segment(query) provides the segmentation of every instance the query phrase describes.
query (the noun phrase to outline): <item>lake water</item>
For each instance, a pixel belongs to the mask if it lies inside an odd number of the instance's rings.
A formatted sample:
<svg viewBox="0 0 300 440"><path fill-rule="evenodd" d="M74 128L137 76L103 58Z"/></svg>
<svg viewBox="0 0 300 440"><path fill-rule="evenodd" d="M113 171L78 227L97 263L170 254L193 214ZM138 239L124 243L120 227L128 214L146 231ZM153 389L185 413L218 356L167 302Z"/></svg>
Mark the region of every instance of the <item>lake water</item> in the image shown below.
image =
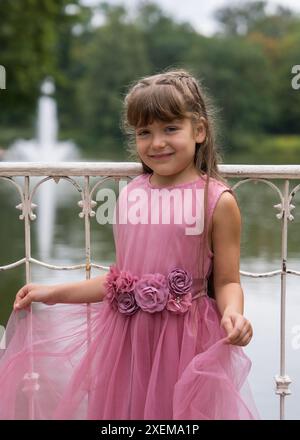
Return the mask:
<svg viewBox="0 0 300 440"><path fill-rule="evenodd" d="M249 379L260 414L263 419L279 419L279 396L275 395L274 389L275 385L274 376L279 373L280 333L280 276L256 279L242 276L241 281L245 296L245 314L254 326L254 336L250 345L245 348L246 354L252 359L252 367ZM243 221L241 252L241 270L256 272L270 271L280 268L281 246L280 221L274 216L279 212L272 207L279 202L276 193L261 183L256 184L248 183L237 190ZM55 222L53 246L48 262L59 265L84 263L84 221L77 216L80 210L77 205L78 197L75 191L60 196L60 204L57 210ZM297 325L300 329L300 281L297 276L289 275L287 279L286 361L286 371L292 380L291 388L292 394L286 397L286 419L300 419L300 350L295 343ZM7 183L0 181L0 265L8 264L24 256L24 223L18 219L19 212L14 208L20 202ZM24 266L0 273L0 324L5 326L8 318L16 291L24 284L25 278ZM115 260L115 252L111 225L100 226L93 218L91 222L92 257L93 261L107 266ZM299 206L293 211L294 221L289 223L288 254L288 268L300 270L300 238L299 229L300 225ZM40 267L34 266L32 272L32 282L55 283L83 279L84 271L53 271ZM37 222L32 222L32 256L39 259L37 237ZM296 181L292 181L291 188L296 185ZM96 270L92 276L99 274Z"/></svg>

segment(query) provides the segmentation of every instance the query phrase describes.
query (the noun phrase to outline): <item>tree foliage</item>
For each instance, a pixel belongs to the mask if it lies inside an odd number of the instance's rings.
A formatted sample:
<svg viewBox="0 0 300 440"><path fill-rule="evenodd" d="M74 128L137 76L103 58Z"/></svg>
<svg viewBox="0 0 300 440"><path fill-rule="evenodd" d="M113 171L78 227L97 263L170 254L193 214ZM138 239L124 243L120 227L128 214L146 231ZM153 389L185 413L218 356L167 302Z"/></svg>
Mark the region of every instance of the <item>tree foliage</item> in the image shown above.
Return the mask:
<svg viewBox="0 0 300 440"><path fill-rule="evenodd" d="M42 80L47 76L52 76L58 78L62 75L60 65L62 42L71 32L72 25L77 18L73 15L69 15L66 8L69 3L69 0L24 0L20 1L0 0L0 63L5 67L7 74L7 92L1 94L1 122L13 122L17 124L28 123L35 108ZM72 3L76 5L77 0Z"/></svg>
<svg viewBox="0 0 300 440"><path fill-rule="evenodd" d="M172 67L186 67L192 70L202 81L209 94L213 96L221 123L224 143L236 150L242 149L240 139L255 134L299 134L300 92L291 88L291 69L294 64L299 64L300 26L299 16L287 9L280 7L270 12L266 1L243 1L220 9L215 13L220 25L217 34L209 37L201 35L188 23L178 22L151 1L141 2L134 14L121 5L112 5L108 2L102 2L92 8L84 7L77 1L72 1L73 6L69 6L69 0L30 0L16 1L0 0L0 63L7 69L7 91L0 93L1 112L0 121L3 127L29 126L34 119L41 81L47 76L53 76L57 86L56 98L59 105L61 132L73 137L82 147L98 153L108 148L121 151L123 144L120 122L123 98L130 83L142 75L151 74ZM93 25L95 13L101 23Z"/></svg>

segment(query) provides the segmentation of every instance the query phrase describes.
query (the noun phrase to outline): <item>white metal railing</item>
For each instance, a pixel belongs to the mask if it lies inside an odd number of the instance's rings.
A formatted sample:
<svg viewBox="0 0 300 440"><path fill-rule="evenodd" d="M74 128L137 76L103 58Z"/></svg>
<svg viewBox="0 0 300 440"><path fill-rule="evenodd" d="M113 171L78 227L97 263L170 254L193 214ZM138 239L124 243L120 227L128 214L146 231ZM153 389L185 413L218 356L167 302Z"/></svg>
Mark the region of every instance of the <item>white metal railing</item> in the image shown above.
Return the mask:
<svg viewBox="0 0 300 440"><path fill-rule="evenodd" d="M24 220L25 255L22 259L0 267L0 271L8 270L25 263L26 271L26 284L31 281L30 269L32 264L41 265L54 270L71 270L85 268L86 272L86 279L90 278L91 267L95 267L103 269L109 269L91 261L90 218L95 216L94 208L97 204L93 199L95 192L103 183L109 179L131 178L138 175L142 172L142 164L130 162L97 162L31 163L0 162L0 179L4 179L12 184L19 194L20 203L15 207L21 211L20 220ZM51 179L58 183L60 179L68 180L78 192L80 197L78 204L82 210L78 215L84 219L85 235L85 263L67 266L55 266L31 257L31 223L36 217L33 211L36 207L33 201L37 188L45 182ZM300 182L293 189L289 187L291 179L300 179L300 165L220 165L219 170L224 177L239 180L231 188L235 190L243 184L260 181L271 187L278 196L278 203L273 207L279 211L276 216L281 222L281 267L277 270L261 273L254 273L240 270L241 275L254 278L280 275L281 279L280 337L280 373L275 377L276 391L280 398L280 419L285 419L285 397L290 394L289 386L291 381L286 372L285 363L285 345L286 331L285 327L286 309L286 274L300 275L299 271L288 269L287 264L287 245L288 221L294 220L291 211L296 207L291 203L300 186ZM37 377L32 363L30 373L26 378L35 381ZM38 176L42 179L30 189L30 181L33 176ZM280 179L283 183L282 190L269 179ZM23 186L14 179L18 176L24 176ZM89 179L94 176L99 177L98 181L92 186ZM31 406L31 418L34 418L34 407L32 399ZM82 178L81 185L73 178L77 176ZM87 308L87 320L89 324L89 308ZM88 326L88 340L89 338L89 325Z"/></svg>

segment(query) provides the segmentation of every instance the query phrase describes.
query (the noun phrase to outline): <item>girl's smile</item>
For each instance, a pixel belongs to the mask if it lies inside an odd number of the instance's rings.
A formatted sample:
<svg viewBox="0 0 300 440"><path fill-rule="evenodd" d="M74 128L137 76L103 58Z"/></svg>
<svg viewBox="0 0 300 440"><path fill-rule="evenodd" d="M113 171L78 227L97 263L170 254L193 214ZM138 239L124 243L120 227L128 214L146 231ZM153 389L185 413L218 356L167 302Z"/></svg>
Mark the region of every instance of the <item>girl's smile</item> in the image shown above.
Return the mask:
<svg viewBox="0 0 300 440"><path fill-rule="evenodd" d="M174 152L172 153L163 153L161 154L149 155L150 158L156 160L164 160L168 159L175 154Z"/></svg>

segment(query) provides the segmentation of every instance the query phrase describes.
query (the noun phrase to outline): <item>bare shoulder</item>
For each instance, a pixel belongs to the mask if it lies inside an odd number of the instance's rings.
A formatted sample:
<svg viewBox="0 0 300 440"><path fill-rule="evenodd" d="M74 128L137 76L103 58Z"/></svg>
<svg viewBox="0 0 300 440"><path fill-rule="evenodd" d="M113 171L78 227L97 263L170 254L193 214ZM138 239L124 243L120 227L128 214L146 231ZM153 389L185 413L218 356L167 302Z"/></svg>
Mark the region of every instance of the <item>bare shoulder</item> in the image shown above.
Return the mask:
<svg viewBox="0 0 300 440"><path fill-rule="evenodd" d="M233 222L237 224L241 223L241 216L239 207L235 197L232 193L228 191L224 191L219 198L214 211L213 216L213 224L223 224L229 222Z"/></svg>
<svg viewBox="0 0 300 440"><path fill-rule="evenodd" d="M240 246L241 228L241 217L240 210L234 195L228 191L224 191L219 198L213 213L212 222L212 248L215 255L215 264L218 264L218 260L223 261L228 261L229 255L229 249L233 250L235 248L234 254L236 255Z"/></svg>
<svg viewBox="0 0 300 440"><path fill-rule="evenodd" d="M224 191L220 196L216 206L214 210L212 222L212 246L214 254L214 284L216 288L230 282L239 282L239 267L240 249L241 227L241 220L240 211L235 196L228 191Z"/></svg>

